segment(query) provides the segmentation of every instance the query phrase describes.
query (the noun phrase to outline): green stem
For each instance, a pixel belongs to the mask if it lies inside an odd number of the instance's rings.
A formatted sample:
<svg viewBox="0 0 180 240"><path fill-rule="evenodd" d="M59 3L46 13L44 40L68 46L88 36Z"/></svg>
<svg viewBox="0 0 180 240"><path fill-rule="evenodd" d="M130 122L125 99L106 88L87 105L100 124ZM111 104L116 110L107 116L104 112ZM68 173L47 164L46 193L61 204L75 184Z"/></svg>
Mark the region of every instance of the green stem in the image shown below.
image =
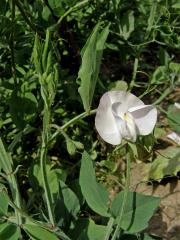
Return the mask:
<svg viewBox="0 0 180 240"><path fill-rule="evenodd" d="M168 88L164 91L164 93L152 104L156 105L160 104L164 99L165 98L174 90L172 89L174 88L170 87Z"/></svg>
<svg viewBox="0 0 180 240"><path fill-rule="evenodd" d="M45 106L44 109L43 123L42 142L40 154L40 165L43 183L44 192L45 194L45 198L47 206L50 223L51 223L54 228L55 224L55 220L53 210L53 202L51 193L47 177L47 154L48 150L49 134L50 115L50 109Z"/></svg>
<svg viewBox="0 0 180 240"><path fill-rule="evenodd" d="M11 33L10 42L11 58L11 66L12 74L14 81L15 87L17 86L16 71L15 61L14 52L14 31L15 15L15 5L14 0L11 0L11 15L12 29Z"/></svg>
<svg viewBox="0 0 180 240"><path fill-rule="evenodd" d="M13 172L13 164L12 160L10 156L6 151L4 147L4 145L1 138L0 139L0 162L5 173L7 177L8 183L10 187L13 199L16 205L20 208L21 206L21 199L17 182L16 178ZM19 226L22 222L22 219L20 215L16 210L15 213Z"/></svg>
<svg viewBox="0 0 180 240"><path fill-rule="evenodd" d="M121 28L120 23L118 10L116 5L116 3L117 5L116 0L112 0L114 13L115 15L115 19L117 30L117 31L121 36Z"/></svg>
<svg viewBox="0 0 180 240"><path fill-rule="evenodd" d="M109 240L110 235L112 231L112 229L114 222L114 218L110 218L108 222L108 224L106 228L106 232L104 240Z"/></svg>
<svg viewBox="0 0 180 240"><path fill-rule="evenodd" d="M84 6L85 5L86 5L92 0L86 0L82 1L78 3L74 6L68 9L60 18L56 24L55 27L59 27L61 24L61 23L66 16L67 16L72 12Z"/></svg>
<svg viewBox="0 0 180 240"><path fill-rule="evenodd" d="M37 31L38 35L39 35L43 37L44 37L44 32L38 30L36 25L32 22L26 13L24 9L24 7L20 1L18 0L11 0L14 1L15 5L16 5L25 21L29 26L32 30L33 31L36 33Z"/></svg>
<svg viewBox="0 0 180 240"><path fill-rule="evenodd" d="M118 223L116 227L115 231L113 235L112 240L116 240L119 235L121 235L121 226L124 212L127 199L129 189L130 181L130 167L131 169L130 162L130 154L131 153L127 152L126 163L127 163L126 170L126 180L124 193L123 198L121 209L120 215L119 215L118 219ZM129 148L127 144L127 151L129 151Z"/></svg>
<svg viewBox="0 0 180 240"><path fill-rule="evenodd" d="M136 77L138 65L139 63L139 59L136 57L134 61L133 75L132 78L130 85L130 90L132 90L135 84Z"/></svg>
<svg viewBox="0 0 180 240"><path fill-rule="evenodd" d="M75 123L81 119L82 119L88 116L95 114L97 110L95 109L93 110L92 110L88 112L84 112L77 116L73 118L69 121L60 127L61 126L56 125L56 127L55 127L57 130L52 136L50 140L52 141L55 137L56 139L56 136L71 125ZM53 123L52 128L54 125Z"/></svg>
<svg viewBox="0 0 180 240"><path fill-rule="evenodd" d="M9 205L23 217L27 219L29 221L37 225L46 229L50 231L52 231L51 226L49 226L39 221L37 221L30 216L15 204L10 198L7 192L6 193L6 189L1 189L0 192L4 191L2 192L7 196ZM9 218L10 217L6 218L8 220Z"/></svg>

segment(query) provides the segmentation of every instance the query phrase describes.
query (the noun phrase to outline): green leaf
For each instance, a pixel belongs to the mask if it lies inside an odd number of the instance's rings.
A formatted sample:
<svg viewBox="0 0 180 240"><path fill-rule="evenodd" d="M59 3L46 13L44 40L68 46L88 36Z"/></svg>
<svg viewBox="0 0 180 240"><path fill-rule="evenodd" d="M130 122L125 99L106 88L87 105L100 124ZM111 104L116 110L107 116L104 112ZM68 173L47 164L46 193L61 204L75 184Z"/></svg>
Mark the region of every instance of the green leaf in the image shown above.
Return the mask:
<svg viewBox="0 0 180 240"><path fill-rule="evenodd" d="M96 181L95 172L94 170L92 161L89 155L85 150L82 156L80 174L80 184L82 193L85 198L87 203L92 210L99 214L103 216L109 216L108 209L108 192L104 189L102 185L98 184Z"/></svg>
<svg viewBox="0 0 180 240"><path fill-rule="evenodd" d="M73 216L75 219L80 210L80 206L79 201L75 193L62 181L60 181L60 197L63 201L63 204L67 212ZM62 205L59 205L60 211L60 217L62 217L61 214L62 209Z"/></svg>
<svg viewBox="0 0 180 240"><path fill-rule="evenodd" d="M121 227L125 230L130 233L135 233L141 231L147 227L148 226L148 222L152 216L155 210L158 206L160 201L160 199L156 197L150 196L145 195L134 192L128 192L127 200L126 203ZM113 217L115 217L117 222L119 217L121 209L123 198L124 193L123 191L119 193L118 193L113 201L111 210Z"/></svg>
<svg viewBox="0 0 180 240"><path fill-rule="evenodd" d="M13 224L9 223L4 223L0 224L0 239L5 240L19 240L20 238L20 231L19 227Z"/></svg>
<svg viewBox="0 0 180 240"><path fill-rule="evenodd" d="M174 63L172 62L168 65L170 66L159 66L154 72L152 76L151 83L156 84L163 84L171 80L174 80L175 78L179 78L180 70L180 64L178 63Z"/></svg>
<svg viewBox="0 0 180 240"><path fill-rule="evenodd" d="M10 109L10 111L13 121L19 129L23 129L29 122L33 120L36 115L37 111L37 101L35 97L32 93L22 89L18 89L20 90L14 90L11 95L11 97L9 101Z"/></svg>
<svg viewBox="0 0 180 240"><path fill-rule="evenodd" d="M71 7L73 3L74 5L76 1L75 0L71 1L73 0L48 0L48 2L53 11L54 14L58 17L60 17L65 13L67 5L69 7Z"/></svg>
<svg viewBox="0 0 180 240"><path fill-rule="evenodd" d="M161 240L161 238L154 236L152 236L145 234L144 235L143 233L139 235L139 233L137 237L137 235L127 234L123 234L120 238L119 240Z"/></svg>
<svg viewBox="0 0 180 240"><path fill-rule="evenodd" d="M149 179L153 179L158 180L160 181L163 177L169 175L169 176L176 175L180 169L180 147L176 147L172 146L164 150L159 151L159 154L153 162L151 163L150 168L149 175Z"/></svg>
<svg viewBox="0 0 180 240"><path fill-rule="evenodd" d="M105 235L106 226L98 225L93 222L95 221L89 220L89 222L88 227L83 229L83 231L80 235L77 240L83 240L87 239L92 240L97 240L104 239Z"/></svg>
<svg viewBox="0 0 180 240"><path fill-rule="evenodd" d="M59 197L59 181L67 179L66 178L66 172L61 169L51 169L51 165L47 165L47 177L49 184L52 196L53 202L54 205ZM34 190L35 191L39 191L40 186L41 187L43 188L43 184L42 180L40 166L37 164L35 164L30 168L29 175L30 182Z"/></svg>
<svg viewBox="0 0 180 240"><path fill-rule="evenodd" d="M8 210L8 197L4 191L5 191L5 186L2 184L0 184L0 216L6 215Z"/></svg>
<svg viewBox="0 0 180 240"><path fill-rule="evenodd" d="M180 109L177 108L173 106L175 105L171 105L170 107L169 105L167 117L168 117L168 122L171 128L176 131L179 132L180 132Z"/></svg>
<svg viewBox="0 0 180 240"><path fill-rule="evenodd" d="M172 8L180 9L180 3L176 3L172 5Z"/></svg>
<svg viewBox="0 0 180 240"><path fill-rule="evenodd" d="M74 155L76 153L76 149L77 149L75 144L73 143L75 142L68 137L67 139L66 137L66 142L67 150L70 155Z"/></svg>
<svg viewBox="0 0 180 240"><path fill-rule="evenodd" d="M51 17L51 13L48 7L46 6L44 6L43 9L42 13L42 17L45 21L49 21L50 17Z"/></svg>
<svg viewBox="0 0 180 240"><path fill-rule="evenodd" d="M112 90L110 91L115 90L122 90L126 91L128 89L128 85L125 81L121 80L119 80L115 82L111 82L108 87L108 90Z"/></svg>
<svg viewBox="0 0 180 240"><path fill-rule="evenodd" d="M157 2L155 1L153 2L152 3L149 19L148 17L148 21L147 32L150 32L153 27L155 19L157 7Z"/></svg>
<svg viewBox="0 0 180 240"><path fill-rule="evenodd" d="M106 27L100 32L100 23L98 23L93 30L92 34L91 34L81 52L82 62L78 75L78 77L80 80L80 86L78 90L82 100L85 111L89 111L91 106L92 101L96 85L98 78L100 67L103 52L105 43L109 33L109 25Z"/></svg>
<svg viewBox="0 0 180 240"><path fill-rule="evenodd" d="M79 141L75 141L71 139L67 136L66 137L66 142L67 150L70 155L74 155L75 154L77 149L79 150L83 150L84 149L84 145L80 142Z"/></svg>
<svg viewBox="0 0 180 240"><path fill-rule="evenodd" d="M42 50L42 45L39 38L37 34L35 36L34 46L32 55L36 71L38 73L42 74L43 71L41 62Z"/></svg>
<svg viewBox="0 0 180 240"><path fill-rule="evenodd" d="M31 237L36 240L42 240L46 239L51 240L58 240L58 237L53 233L41 227L35 225L25 224L24 223L23 228L27 234Z"/></svg>
<svg viewBox="0 0 180 240"><path fill-rule="evenodd" d="M134 12L132 11L128 11L120 20L120 33L126 41L130 36L131 34L134 30Z"/></svg>

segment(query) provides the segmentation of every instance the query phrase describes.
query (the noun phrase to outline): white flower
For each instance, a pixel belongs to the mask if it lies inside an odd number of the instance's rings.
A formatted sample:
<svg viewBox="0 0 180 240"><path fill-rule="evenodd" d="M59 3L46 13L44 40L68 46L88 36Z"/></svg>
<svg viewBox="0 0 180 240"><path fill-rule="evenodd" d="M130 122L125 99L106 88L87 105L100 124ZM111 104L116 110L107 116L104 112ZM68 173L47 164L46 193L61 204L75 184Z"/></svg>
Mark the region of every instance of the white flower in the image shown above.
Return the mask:
<svg viewBox="0 0 180 240"><path fill-rule="evenodd" d="M180 134L175 132L173 132L169 134L168 133L167 137L172 140L179 145L180 145Z"/></svg>
<svg viewBox="0 0 180 240"><path fill-rule="evenodd" d="M156 123L157 119L157 111L155 107L151 105L145 105L139 98L132 94L128 92L124 91L109 91L104 94L101 98L97 111L95 119L95 125L98 132L102 139L110 144L117 145L121 143L122 138L135 142L138 135L147 135L151 133Z"/></svg>

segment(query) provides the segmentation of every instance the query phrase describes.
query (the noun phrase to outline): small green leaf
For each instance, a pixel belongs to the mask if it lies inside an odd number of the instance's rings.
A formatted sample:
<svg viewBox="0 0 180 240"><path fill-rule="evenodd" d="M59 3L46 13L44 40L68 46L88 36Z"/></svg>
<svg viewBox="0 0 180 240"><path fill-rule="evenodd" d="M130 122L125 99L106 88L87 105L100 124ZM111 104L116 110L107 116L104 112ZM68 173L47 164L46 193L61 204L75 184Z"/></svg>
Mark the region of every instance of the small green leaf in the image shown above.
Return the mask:
<svg viewBox="0 0 180 240"><path fill-rule="evenodd" d="M155 210L158 206L161 200L157 197L149 196L141 194L134 192L128 192L128 194L124 211L122 223L121 227L125 230L130 233L135 233L141 231L147 227L148 226L148 222L152 216ZM116 218L117 223L120 214L123 198L124 193L123 191L119 193L118 193L113 201L111 210L113 217L117 217Z"/></svg>
<svg viewBox="0 0 180 240"><path fill-rule="evenodd" d="M180 169L180 147L176 147L172 146L164 150L159 151L159 155L156 158L151 164L149 174L149 179L161 180L164 176L168 176L176 175Z"/></svg>
<svg viewBox="0 0 180 240"><path fill-rule="evenodd" d="M95 172L93 166L92 160L87 152L84 152L82 156L80 174L80 184L82 193L85 198L87 203L92 210L99 214L103 216L109 216L108 209L108 192L104 189L102 185L98 184L96 181Z"/></svg>
<svg viewBox="0 0 180 240"><path fill-rule="evenodd" d="M125 81L121 80L115 82L111 82L109 86L108 85L108 89L112 91L113 90L122 90L126 91L128 89L128 85Z"/></svg>
<svg viewBox="0 0 180 240"><path fill-rule="evenodd" d="M58 240L58 237L53 233L41 227L35 225L25 224L24 223L23 228L28 235L32 238L36 240L42 240L46 239L51 240Z"/></svg>
<svg viewBox="0 0 180 240"><path fill-rule="evenodd" d="M43 71L41 62L42 50L42 45L39 38L37 34L36 33L35 38L33 52L32 56L33 58L34 63L36 71L41 74Z"/></svg>
<svg viewBox="0 0 180 240"><path fill-rule="evenodd" d="M133 11L129 11L121 18L120 23L120 33L126 41L130 36L131 34L134 30L134 13Z"/></svg>
<svg viewBox="0 0 180 240"><path fill-rule="evenodd" d="M69 138L66 138L66 142L67 150L70 155L74 155L76 152L77 147L76 146L73 141Z"/></svg>
<svg viewBox="0 0 180 240"><path fill-rule="evenodd" d="M102 56L106 40L108 36L109 32L109 25L106 27L100 32L100 23L98 23L93 30L92 34L91 34L81 52L82 62L78 75L78 77L80 80L80 86L78 90L82 100L85 111L89 111L91 106L92 101L96 85L98 78Z"/></svg>
<svg viewBox="0 0 180 240"><path fill-rule="evenodd" d="M165 66L161 66L157 67L157 68L154 72L152 76L151 83L156 84L163 84L171 80L174 80L175 78L179 78L180 72L180 64L178 63L171 62L169 65Z"/></svg>

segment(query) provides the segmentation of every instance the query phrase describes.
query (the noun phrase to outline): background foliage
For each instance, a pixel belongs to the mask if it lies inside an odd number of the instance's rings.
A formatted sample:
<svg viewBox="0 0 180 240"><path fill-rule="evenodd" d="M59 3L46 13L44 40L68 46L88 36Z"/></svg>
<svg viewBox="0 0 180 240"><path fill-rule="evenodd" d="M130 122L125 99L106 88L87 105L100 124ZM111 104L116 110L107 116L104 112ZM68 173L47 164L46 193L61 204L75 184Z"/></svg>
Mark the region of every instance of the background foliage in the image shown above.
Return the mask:
<svg viewBox="0 0 180 240"><path fill-rule="evenodd" d="M109 239L105 236L108 219L114 218L117 225L122 198L122 191L115 196L114 200L110 199L108 190L114 188L117 182L124 186L125 176L122 165L127 153L125 143L115 148L105 144L98 136L94 128L94 114L100 98L103 93L109 90L130 90L146 102L155 104L159 111L159 119L154 134L144 138L140 137L137 144L131 146L131 159L136 162L141 161L145 162L149 170L147 180L155 180L159 181L164 177L178 174L180 157L179 147L175 143L170 147L162 149L162 136L171 131L179 132L180 111L173 106L178 100L180 77L180 61L179 57L180 41L180 5L177 0L141 1L111 0L113 1L99 0L66 1L62 0L17 0L11 1L1 0L0 19L0 135L3 140L0 145L0 166L1 172L0 183L0 239L73 239ZM123 218L120 220L123 233L123 239L157 239L142 232L147 226L148 221L159 204L159 199L152 196L147 199L147 206L143 208L146 196L136 193L129 192ZM132 202L134 198L138 200L132 210ZM113 205L109 210L111 200ZM143 222L139 221L143 215Z"/></svg>

